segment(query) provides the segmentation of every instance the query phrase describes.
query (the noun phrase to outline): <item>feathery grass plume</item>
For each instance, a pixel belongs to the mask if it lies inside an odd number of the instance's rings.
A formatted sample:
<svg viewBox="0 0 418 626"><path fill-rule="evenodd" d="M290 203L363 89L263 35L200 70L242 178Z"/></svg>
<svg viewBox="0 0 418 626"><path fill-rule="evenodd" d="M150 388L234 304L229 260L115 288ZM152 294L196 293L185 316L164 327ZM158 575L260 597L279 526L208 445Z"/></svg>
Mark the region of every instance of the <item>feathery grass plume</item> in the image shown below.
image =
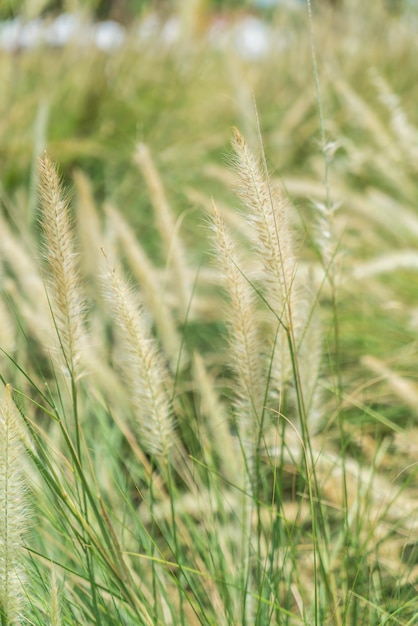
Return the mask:
<svg viewBox="0 0 418 626"><path fill-rule="evenodd" d="M189 271L186 260L185 250L178 233L178 226L175 221L173 214L167 200L161 180L152 158L148 147L145 144L139 143L135 155L135 161L139 165L148 187L151 199L155 212L157 225L163 241L168 261L172 268L172 277L176 290L180 311L184 314L188 311L191 291L188 278L189 276Z"/></svg>
<svg viewBox="0 0 418 626"><path fill-rule="evenodd" d="M226 288L230 301L230 306L228 311L230 355L230 362L235 372L234 389L236 396L236 413L237 427L245 449L246 444L251 447L244 451L252 456L251 448L262 420L263 405L265 389L260 350L260 338L257 331L258 325L254 299L254 290L240 269L240 260L233 241L228 232L221 216L213 202L213 216L212 221L220 266L225 273Z"/></svg>
<svg viewBox="0 0 418 626"><path fill-rule="evenodd" d="M2 235L0 242L0 259L5 268L5 274L12 276L12 281L4 282L4 287L15 304L18 311L23 317L32 335L38 338L41 344L45 342L45 332L49 332L50 325L49 318L45 317L48 307L48 303L43 281L37 268L33 261L33 257L25 243L26 237L16 235L12 230L8 222L0 215L0 228ZM44 324L47 318L49 324Z"/></svg>
<svg viewBox="0 0 418 626"><path fill-rule="evenodd" d="M16 328L13 322L8 308L3 300L0 300L0 345L6 353L12 354L16 347Z"/></svg>
<svg viewBox="0 0 418 626"><path fill-rule="evenodd" d="M22 459L24 452L24 446L22 442L22 427L19 414L11 396L11 387L7 384L5 396L0 405L0 624L18 624L23 611L25 575L22 559L22 540L27 524L27 508L25 504L25 486Z"/></svg>
<svg viewBox="0 0 418 626"><path fill-rule="evenodd" d="M393 140L386 124L379 117L373 108L350 84L339 72L338 74L332 73L332 84L336 92L345 103L356 121L365 131L369 135L373 137L379 150L385 155L391 152L394 149Z"/></svg>
<svg viewBox="0 0 418 626"><path fill-rule="evenodd" d="M79 170L76 170L73 175L74 182L76 186L77 195L76 212L77 240L80 246L80 262L82 263L81 270L84 276L90 277L94 282L103 266L103 257L101 253L101 249L104 244L104 236L98 211L95 204L93 193L92 184L86 175Z"/></svg>
<svg viewBox="0 0 418 626"><path fill-rule="evenodd" d="M132 292L120 273L114 268L109 268L106 278L105 290L114 315L114 319L119 329L120 341L120 354L125 382L130 394L130 401L138 421L138 427L141 437L141 444L146 452L167 457L173 442L174 423L171 404L167 389L168 373L155 341L147 327L142 310L138 307Z"/></svg>
<svg viewBox="0 0 418 626"><path fill-rule="evenodd" d="M378 359L370 355L364 355L361 360L362 365L363 365L387 381L388 385L403 404L407 405L413 412L415 416L418 416L418 388L412 381L396 373Z"/></svg>
<svg viewBox="0 0 418 626"><path fill-rule="evenodd" d="M400 251L388 252L361 263L356 264L352 271L354 279L359 280L367 280L374 276L381 274L389 273L404 269L418 271L418 251L405 249Z"/></svg>
<svg viewBox="0 0 418 626"><path fill-rule="evenodd" d="M372 68L370 72L372 80L378 92L380 100L386 107L391 115L391 126L396 138L398 139L402 153L405 153L410 163L414 166L418 157L418 130L409 121L405 112L402 107L400 98L396 93L392 92L382 75L379 74L376 68Z"/></svg>
<svg viewBox="0 0 418 626"><path fill-rule="evenodd" d="M77 259L74 249L71 226L68 210L68 201L63 195L59 178L55 167L47 155L43 159L39 159L40 180L41 218L45 241L44 245L45 255L50 273L49 284L49 293L54 321L59 341L65 369L75 379L81 375L81 357L86 338L83 326L84 304L80 291L79 278L77 267Z"/></svg>
<svg viewBox="0 0 418 626"><path fill-rule="evenodd" d="M248 218L255 228L258 247L263 259L266 278L270 279L276 293L279 286L280 293L272 294L278 301L279 306L276 310L278 315L284 315L285 323L289 323L286 305L290 297L293 282L296 268L296 257L293 236L289 225L288 210L288 203L280 189L272 189L260 161L253 154L249 148L247 143L236 128L231 142L235 153L233 164L238 175L240 183L237 192L249 210Z"/></svg>
<svg viewBox="0 0 418 626"><path fill-rule="evenodd" d="M163 287L155 269L150 260L142 248L129 225L120 213L107 204L105 210L111 229L120 245L122 254L126 257L129 266L140 286L147 309L152 315L165 353L169 358L172 369L176 370L181 352L181 340L170 308L165 304Z"/></svg>
<svg viewBox="0 0 418 626"><path fill-rule="evenodd" d="M335 212L338 208L338 203L328 209L324 203L318 201L313 203L313 207L315 211L314 238L319 254L321 262L328 277L331 273L335 271L336 260L336 237L334 231L333 220Z"/></svg>
<svg viewBox="0 0 418 626"><path fill-rule="evenodd" d="M223 472L227 479L233 483L242 468L242 461L236 453L236 448L234 444L234 437L231 432L228 417L227 406L222 403L215 387L215 381L209 372L202 356L198 353L194 351L192 360L193 370L193 379L195 383L196 390L200 395L200 409L207 425L207 436L215 453L220 459Z"/></svg>
<svg viewBox="0 0 418 626"><path fill-rule="evenodd" d="M274 314L276 323L280 326L275 340L275 349L272 373L272 388L280 392L289 379L292 369L287 339L284 330L294 332L297 295L295 284L296 262L295 247L288 217L288 203L279 189L272 189L261 164L251 151L242 135L235 129L232 144L234 151L233 164L239 178L238 194L248 209L247 218L254 226L254 242L263 267L261 279L267 302Z"/></svg>
<svg viewBox="0 0 418 626"><path fill-rule="evenodd" d="M51 626L61 626L62 622L61 616L60 597L60 592L57 581L56 573L54 568L52 568L51 575L51 587L50 610L50 620Z"/></svg>
<svg viewBox="0 0 418 626"><path fill-rule="evenodd" d="M262 423L262 419L265 390L265 380L260 353L260 341L254 295L254 290L240 268L240 260L234 244L214 203L212 221L215 234L220 266L225 273L226 288L230 299L229 316L229 328L230 362L234 370L235 376L233 387L235 394L235 420L243 453L244 469L243 505L241 522L242 526L242 547L246 546L243 552L245 578L247 589L252 588L251 557L251 524L252 510L254 505L256 476L256 448ZM250 593L246 593L244 604L245 619L254 622L254 603Z"/></svg>
<svg viewBox="0 0 418 626"><path fill-rule="evenodd" d="M298 312L298 319L304 322L298 329L298 339L297 350L299 383L303 398L309 429L311 436L316 433L321 416L321 400L322 396L319 384L319 379L321 372L321 365L323 354L323 338L318 307L313 294L305 287L299 291ZM293 405L297 406L296 398L292 397ZM291 395L298 392L293 386Z"/></svg>

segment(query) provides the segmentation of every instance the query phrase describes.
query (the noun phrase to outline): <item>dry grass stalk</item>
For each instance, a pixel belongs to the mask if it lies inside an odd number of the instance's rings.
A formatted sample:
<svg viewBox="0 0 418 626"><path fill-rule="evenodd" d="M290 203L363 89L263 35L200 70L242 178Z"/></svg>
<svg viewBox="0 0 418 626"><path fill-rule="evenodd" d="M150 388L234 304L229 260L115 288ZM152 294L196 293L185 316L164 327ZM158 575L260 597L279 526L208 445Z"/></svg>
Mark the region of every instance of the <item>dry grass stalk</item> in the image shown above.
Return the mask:
<svg viewBox="0 0 418 626"><path fill-rule="evenodd" d="M171 311L166 305L164 299L164 292L159 278L151 262L139 244L135 235L123 216L111 206L106 205L105 209L107 218L112 230L120 244L121 251L126 258L132 271L140 286L147 309L152 315L155 321L162 345L165 353L169 358L171 366L174 372L178 364L178 360L181 353L181 340Z"/></svg>
<svg viewBox="0 0 418 626"><path fill-rule="evenodd" d="M418 416L418 390L413 382L399 375L388 367L378 359L370 355L366 355L361 360L362 364L370 370L385 379L392 390L398 397L400 401L410 407L416 416Z"/></svg>
<svg viewBox="0 0 418 626"><path fill-rule="evenodd" d="M22 563L22 538L27 526L27 509L25 505L25 494L24 471L22 463L24 448L21 437L23 428L20 417L11 396L11 388L7 384L5 399L1 400L0 409L0 620L2 624L15 624L20 623L23 608L25 575Z"/></svg>
<svg viewBox="0 0 418 626"><path fill-rule="evenodd" d="M324 204L318 201L313 203L316 215L314 234L317 247L319 252L322 265L328 277L333 276L337 268L336 247L335 243L336 241L335 230L333 222L334 215L339 205L335 204L333 207L329 208Z"/></svg>
<svg viewBox="0 0 418 626"><path fill-rule="evenodd" d="M236 395L235 404L235 419L243 454L245 471L243 475L244 485L241 522L242 528L242 546L246 546L241 557L243 561L249 587L251 589L252 581L250 558L251 521L253 502L251 496L254 492L255 478L256 449L263 418L264 393L265 387L263 382L265 378L260 357L260 341L254 295L254 289L240 269L240 260L234 244L218 211L213 202L213 228L215 232L219 264L225 273L226 287L230 301L230 305L228 314L230 331L229 335L230 355L229 361L235 372L233 388ZM243 610L246 619L250 621L254 620L254 602L251 593L247 593Z"/></svg>
<svg viewBox="0 0 418 626"><path fill-rule="evenodd" d="M263 405L265 390L264 380L260 350L260 338L258 332L258 323L255 305L254 289L240 270L240 260L234 244L218 211L213 203L213 227L215 232L219 264L225 273L226 288L230 301L230 305L228 313L230 331L229 335L230 351L230 362L236 375L234 383L236 398L236 411L237 425L243 442L254 443L257 432L262 420Z"/></svg>
<svg viewBox="0 0 418 626"><path fill-rule="evenodd" d="M403 251L389 252L362 263L357 264L353 269L353 276L355 279L366 280L376 275L394 272L398 270L411 270L416 271L418 268L418 253L414 250L401 250Z"/></svg>
<svg viewBox="0 0 418 626"><path fill-rule="evenodd" d="M60 592L57 581L56 572L54 568L52 568L51 575L51 595L50 618L50 622L51 626L61 626L62 622L60 602Z"/></svg>
<svg viewBox="0 0 418 626"><path fill-rule="evenodd" d="M305 323L298 330L298 343L297 350L299 383L303 398L305 411L310 434L315 434L321 417L322 403L322 396L319 383L323 353L323 342L321 326L321 322L314 297L307 289L301 290L298 306L298 318ZM293 397L295 408L297 403ZM292 392L296 391L292 386Z"/></svg>
<svg viewBox="0 0 418 626"><path fill-rule="evenodd" d="M72 377L77 378L81 375L80 361L86 338L83 327L84 304L80 291L77 261L73 243L71 225L68 212L68 202L63 195L58 175L56 169L49 158L39 159L40 179L41 219L45 241L44 251L50 273L49 286L49 293L52 312L64 362L64 368Z"/></svg>
<svg viewBox="0 0 418 626"><path fill-rule="evenodd" d="M289 226L288 203L278 189L272 189L259 161L252 153L243 137L236 129L232 142L235 155L233 163L239 178L238 194L246 205L249 212L247 217L255 228L256 244L262 258L264 267L264 279L270 289L266 289L269 303L285 325L289 325L288 306L296 269L296 258L293 237Z"/></svg>
<svg viewBox="0 0 418 626"><path fill-rule="evenodd" d="M254 227L254 244L262 265L261 280L266 299L274 317L273 321L278 330L277 337L273 331L274 366L272 370L272 385L278 392L282 391L291 374L291 363L287 339L285 332L291 332L294 321L292 317L293 311L297 311L295 290L294 286L296 267L295 247L288 217L288 203L278 189L273 191L259 161L252 153L243 137L236 129L232 143L235 154L233 163L239 178L238 194L242 199L247 208L247 218Z"/></svg>
<svg viewBox="0 0 418 626"><path fill-rule="evenodd" d="M138 420L138 426L141 437L141 444L146 452L167 457L173 442L174 421L172 415L172 409L167 389L168 374L156 344L147 327L143 313L138 306L131 290L117 270L109 267L105 285L106 293L114 314L114 319L119 329L121 364L126 385L130 394L130 402Z"/></svg>
<svg viewBox="0 0 418 626"><path fill-rule="evenodd" d="M91 183L85 174L77 170L74 174L74 180L76 187L78 196L76 205L77 225L77 239L80 244L80 260L82 264L83 275L87 276L94 281L99 274L103 266L103 257L101 253L101 249L105 243L101 222L95 203L92 190Z"/></svg>
<svg viewBox="0 0 418 626"><path fill-rule="evenodd" d="M414 167L418 156L418 131L409 121L406 114L401 105L401 98L395 93L390 88L383 77L378 72L376 68L372 68L371 73L372 80L378 92L379 97L381 101L387 108L391 116L391 126L395 136L398 139L402 154L406 156L412 166Z"/></svg>
<svg viewBox="0 0 418 626"><path fill-rule="evenodd" d="M16 334L16 329L11 317L10 313L4 301L0 300L0 345L5 352L9 354L12 354L16 348L17 339Z"/></svg>
<svg viewBox="0 0 418 626"><path fill-rule="evenodd" d="M208 371L203 358L198 352L193 353L193 377L196 384L196 391L200 394L201 400L201 411L207 424L207 436L210 441L216 455L220 458L223 471L228 480L234 482L242 469L242 463L239 457L230 428L227 409L221 401L215 387L215 381Z"/></svg>
<svg viewBox="0 0 418 626"><path fill-rule="evenodd" d="M0 256L2 263L5 267L5 273L12 275L12 279L4 282L3 287L23 318L27 327L30 331L31 335L37 338L40 344L45 343L45 334L51 335L51 327L49 317L45 316L48 309L48 303L42 279L33 260L33 254L29 253L22 239L15 235L7 221L0 216L0 229L2 233L0 245Z"/></svg>
<svg viewBox="0 0 418 626"><path fill-rule="evenodd" d="M391 135L388 131L387 126L379 117L371 105L362 98L346 80L339 75L333 74L332 79L335 90L355 117L357 123L363 127L367 133L372 135L375 141L377 146L383 155L391 154L394 147Z"/></svg>
<svg viewBox="0 0 418 626"><path fill-rule="evenodd" d="M256 259L262 267L260 274L260 286L273 316L270 334L270 350L273 355L270 386L271 398L274 402L274 407L281 406L284 390L292 381L299 400L294 402L295 415L302 419L306 418L303 404L313 409L313 402L319 398L315 394L322 349L321 334L317 318L314 314L315 300L302 283L298 270L296 246L290 220L289 203L279 188L272 190L265 168L252 153L243 137L236 130L232 143L235 154L233 162L239 178L238 193L247 207L247 220L252 223L254 232L253 239L256 250ZM293 380L294 376L292 357L296 365L298 381Z"/></svg>
<svg viewBox="0 0 418 626"><path fill-rule="evenodd" d="M191 291L188 279L189 275L186 259L186 254L178 233L178 229L173 215L165 194L163 185L148 148L145 144L138 144L134 159L141 169L143 175L147 184L154 209L158 228L162 238L166 251L168 261L172 268L172 277L176 290L180 311L184 314L188 311Z"/></svg>

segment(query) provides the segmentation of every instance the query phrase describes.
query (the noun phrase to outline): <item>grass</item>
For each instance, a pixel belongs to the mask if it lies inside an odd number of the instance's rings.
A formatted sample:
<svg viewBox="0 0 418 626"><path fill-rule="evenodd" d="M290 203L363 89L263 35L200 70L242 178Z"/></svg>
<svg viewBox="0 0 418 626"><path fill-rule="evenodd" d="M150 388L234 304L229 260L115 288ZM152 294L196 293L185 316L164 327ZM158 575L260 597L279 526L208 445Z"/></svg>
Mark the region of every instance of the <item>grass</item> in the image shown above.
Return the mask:
<svg viewBox="0 0 418 626"><path fill-rule="evenodd" d="M361 14L354 0L336 13L314 9L311 25L307 13L277 12L271 24L289 34L290 44L277 55L254 62L242 60L232 48L210 48L192 24L176 48L139 47L131 40L112 56L71 46L52 54L47 50L2 55L2 173L0 341L4 390L0 410L0 624L146 624L413 625L417 618L416 491L417 346L416 249L418 230L415 156L418 123L411 105L416 95L415 36L408 23L369 5Z"/></svg>

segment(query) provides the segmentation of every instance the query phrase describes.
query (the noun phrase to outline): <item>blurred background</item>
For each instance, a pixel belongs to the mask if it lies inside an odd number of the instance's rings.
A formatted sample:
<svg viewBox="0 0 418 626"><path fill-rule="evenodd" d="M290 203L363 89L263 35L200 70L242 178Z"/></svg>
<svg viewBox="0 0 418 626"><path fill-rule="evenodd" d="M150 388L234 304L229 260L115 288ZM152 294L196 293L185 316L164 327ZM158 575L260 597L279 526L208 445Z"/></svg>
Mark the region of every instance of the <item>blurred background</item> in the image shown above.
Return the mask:
<svg viewBox="0 0 418 626"><path fill-rule="evenodd" d="M37 0L33 2L13 0L1 0L1 17L10 17L22 12L39 14L53 11L57 12L76 11L82 10L87 11L99 18L114 19L127 22L131 19L137 17L139 12L152 9L168 13L179 10L182 4L199 5L201 11L228 11L240 9L245 10L264 10L292 4L304 4L306 0L204 0L185 2L181 0L67 0ZM415 0L382 0L389 10L402 11L410 5L415 4ZM314 0L313 5L319 2L328 3L335 6L343 4L344 0Z"/></svg>
<svg viewBox="0 0 418 626"><path fill-rule="evenodd" d="M184 202L185 187L196 182L203 191L208 188L205 166L222 163L232 124L251 136L255 130L254 96L269 157L279 175L317 172L322 158L318 151L319 125L307 6L305 0L78 0L51 2L43 0L1 0L0 5L0 65L1 89L0 160L4 190L13 193L21 186L30 185L33 155L48 146L66 174L72 166L81 165L91 176L99 199L117 199L129 212L141 192L131 178L138 175L130 157L137 141L149 143L168 186L173 188L173 203ZM363 116L353 106L354 93L388 125L389 113L376 86L376 74L387 82L387 89L399 95L406 115L415 123L417 4L412 0L376 0L370 4L354 0L313 0L314 35L320 75L322 102L329 140L339 142L335 157L336 168L347 165L347 141L354 142L359 152L368 139ZM372 164L351 164L344 174L350 173L350 185L364 185ZM31 211L32 196L26 210Z"/></svg>

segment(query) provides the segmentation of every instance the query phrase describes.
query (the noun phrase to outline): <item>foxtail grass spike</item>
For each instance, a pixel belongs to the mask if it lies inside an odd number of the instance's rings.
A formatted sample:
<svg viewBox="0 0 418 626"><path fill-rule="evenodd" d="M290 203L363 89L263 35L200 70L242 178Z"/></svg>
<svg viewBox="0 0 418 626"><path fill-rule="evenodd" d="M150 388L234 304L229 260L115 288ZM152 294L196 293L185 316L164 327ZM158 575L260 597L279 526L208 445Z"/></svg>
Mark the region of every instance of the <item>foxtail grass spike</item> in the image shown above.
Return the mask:
<svg viewBox="0 0 418 626"><path fill-rule="evenodd" d="M81 373L82 350L86 343L86 339L83 327L84 305L80 290L79 278L70 219L68 211L68 201L63 194L58 174L55 167L47 155L39 161L40 177L41 220L44 236L44 251L49 271L48 292L55 326L64 363L64 370L76 379Z"/></svg>
<svg viewBox="0 0 418 626"><path fill-rule="evenodd" d="M126 386L130 394L131 404L137 418L142 447L146 452L166 457L169 453L173 440L174 423L172 417L172 410L166 384L168 374L156 344L147 327L142 310L138 307L131 290L119 272L113 268L109 268L106 280L106 292L113 311L115 321L119 329L120 341L120 359Z"/></svg>
<svg viewBox="0 0 418 626"><path fill-rule="evenodd" d="M27 525L27 519L28 511L25 502L25 485L22 461L24 453L24 447L22 441L22 426L19 414L11 396L11 388L7 384L5 397L0 404L0 623L7 626L19 623L23 612L25 595L24 591L26 578L22 558L23 538Z"/></svg>

